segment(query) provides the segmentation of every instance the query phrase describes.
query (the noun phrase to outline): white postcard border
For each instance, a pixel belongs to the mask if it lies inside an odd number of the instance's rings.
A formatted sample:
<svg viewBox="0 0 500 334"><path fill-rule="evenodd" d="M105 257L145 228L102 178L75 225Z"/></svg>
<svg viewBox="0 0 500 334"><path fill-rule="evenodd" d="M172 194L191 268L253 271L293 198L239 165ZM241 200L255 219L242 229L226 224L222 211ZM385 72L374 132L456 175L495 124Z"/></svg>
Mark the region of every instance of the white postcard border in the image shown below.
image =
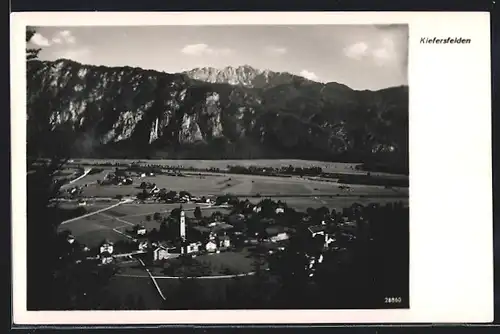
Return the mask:
<svg viewBox="0 0 500 334"><path fill-rule="evenodd" d="M225 12L175 13L37 12L11 14L11 128L12 176L13 320L15 324L162 324L290 323L410 323L489 322L493 320L493 252L491 134L490 33L489 13L443 12L269 12L265 13ZM410 310L305 310L141 311L26 311L26 101L25 26L135 25L220 25L263 24L277 25L322 24L410 24L409 60L410 126L410 304ZM420 45L420 37L462 37L471 39L471 45Z"/></svg>

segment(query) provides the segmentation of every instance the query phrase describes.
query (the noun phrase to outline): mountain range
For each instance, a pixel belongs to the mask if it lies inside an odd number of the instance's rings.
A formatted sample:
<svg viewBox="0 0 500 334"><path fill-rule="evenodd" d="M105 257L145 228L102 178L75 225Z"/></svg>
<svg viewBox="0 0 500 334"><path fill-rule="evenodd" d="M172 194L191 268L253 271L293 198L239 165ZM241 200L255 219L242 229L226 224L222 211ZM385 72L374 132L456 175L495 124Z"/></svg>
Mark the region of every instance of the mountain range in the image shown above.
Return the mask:
<svg viewBox="0 0 500 334"><path fill-rule="evenodd" d="M27 62L27 97L28 155L47 155L61 147L70 147L69 155L77 157L102 157L210 159L264 159L281 158L338 161L378 161L408 166L408 86L393 87L375 91L358 91L338 83L318 83L293 74L254 69L248 65L218 69L204 67L180 73L167 73L128 67L112 67L85 65L69 60L62 59L52 62L35 60Z"/></svg>

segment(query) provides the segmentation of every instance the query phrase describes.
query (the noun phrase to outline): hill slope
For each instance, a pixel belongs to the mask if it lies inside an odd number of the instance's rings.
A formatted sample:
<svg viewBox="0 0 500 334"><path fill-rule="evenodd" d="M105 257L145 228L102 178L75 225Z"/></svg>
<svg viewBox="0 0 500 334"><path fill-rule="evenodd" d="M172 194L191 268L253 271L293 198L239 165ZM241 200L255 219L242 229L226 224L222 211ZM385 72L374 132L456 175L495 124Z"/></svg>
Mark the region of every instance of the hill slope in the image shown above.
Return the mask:
<svg viewBox="0 0 500 334"><path fill-rule="evenodd" d="M59 60L55 62L28 61L27 111L28 115L28 154L47 154L59 144L71 145L71 155L83 157L145 157L150 156L174 158L222 159L291 158L295 159L385 161L407 164L408 138L408 87L397 87L376 91L357 91L336 83L321 84L288 74L267 73L266 81L258 85L255 78L244 83L229 76L209 77L196 76L191 73L170 74L128 67L111 67L83 65L69 60ZM188 76L215 82L198 81Z"/></svg>

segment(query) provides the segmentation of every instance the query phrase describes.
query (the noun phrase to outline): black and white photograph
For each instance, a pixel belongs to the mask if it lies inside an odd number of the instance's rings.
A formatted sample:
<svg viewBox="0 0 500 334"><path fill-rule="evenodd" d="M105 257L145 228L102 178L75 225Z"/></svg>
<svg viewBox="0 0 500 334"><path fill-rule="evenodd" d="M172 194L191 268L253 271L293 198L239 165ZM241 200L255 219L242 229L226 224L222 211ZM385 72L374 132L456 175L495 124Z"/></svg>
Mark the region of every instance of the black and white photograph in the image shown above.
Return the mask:
<svg viewBox="0 0 500 334"><path fill-rule="evenodd" d="M451 71L452 63L478 56L484 42L453 17L432 36L428 22L437 22L438 17L413 14L336 16L282 13L272 22L270 13L219 14L150 14L134 21L131 14L96 13L64 15L38 13L18 20L13 68L23 75L13 82L13 101L21 102L13 110L13 162L13 175L24 181L13 181L13 248L15 309L34 315L39 323L87 323L101 313L100 323L167 323L299 322L302 314L306 323L360 321L430 321L462 318L483 319L488 315L486 296L490 285L485 250L492 245L486 235L491 232L488 165L489 135L485 85L486 62L479 61L459 74ZM451 39L470 42L446 46L419 43L422 36L430 40ZM446 35L450 26L465 33ZM479 16L477 31L487 27ZM54 313L41 311L92 311Z"/></svg>
<svg viewBox="0 0 500 334"><path fill-rule="evenodd" d="M236 26L28 27L26 33L27 51L28 265L27 310L300 309L376 309L409 307L408 47L408 25L382 25Z"/></svg>

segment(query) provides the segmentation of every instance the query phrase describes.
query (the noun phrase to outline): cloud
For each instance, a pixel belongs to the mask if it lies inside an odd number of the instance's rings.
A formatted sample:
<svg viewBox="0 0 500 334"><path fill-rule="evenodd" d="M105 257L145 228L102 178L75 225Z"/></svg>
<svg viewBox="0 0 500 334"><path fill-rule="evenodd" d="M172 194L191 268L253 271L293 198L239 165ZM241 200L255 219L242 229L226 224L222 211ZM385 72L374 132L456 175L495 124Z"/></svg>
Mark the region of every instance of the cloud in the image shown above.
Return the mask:
<svg viewBox="0 0 500 334"><path fill-rule="evenodd" d="M307 79L314 81L318 81L319 78L318 77L314 72L310 72L310 71L304 69L298 74L301 76Z"/></svg>
<svg viewBox="0 0 500 334"><path fill-rule="evenodd" d="M56 59L68 59L84 63L88 61L89 57L91 54L91 52L89 48L82 47L80 48L70 49L60 50L53 53L53 57Z"/></svg>
<svg viewBox="0 0 500 334"><path fill-rule="evenodd" d="M50 41L40 33L35 33L32 37L30 41L32 43L38 46L42 47L46 47L51 45Z"/></svg>
<svg viewBox="0 0 500 334"><path fill-rule="evenodd" d="M372 57L373 55L375 61L378 65L382 65L388 62L389 61L394 60L397 56L397 54L394 42L392 39L386 37L381 40L381 45L376 48L372 51Z"/></svg>
<svg viewBox="0 0 500 334"><path fill-rule="evenodd" d="M359 42L352 44L348 46L344 49L344 54L348 57L352 59L359 60L368 60L372 61L377 65L382 66L387 64L397 59L398 58L398 54L396 46L394 40L388 36L384 36L378 43L374 43L370 45L365 42Z"/></svg>
<svg viewBox="0 0 500 334"><path fill-rule="evenodd" d="M287 53L287 49L283 47L273 46L267 46L264 51L268 54L272 56L279 56L283 55Z"/></svg>
<svg viewBox="0 0 500 334"><path fill-rule="evenodd" d="M225 56L229 55L233 53L233 50L232 50L228 48L212 48L207 45L208 44L201 43L199 44L192 44L184 46L181 50L181 52L187 55L192 56L212 55L221 56Z"/></svg>
<svg viewBox="0 0 500 334"><path fill-rule="evenodd" d="M52 38L52 42L55 44L61 44L65 43L70 44L74 44L76 43L76 39L71 32L72 31L67 30L63 30L56 33Z"/></svg>
<svg viewBox="0 0 500 334"><path fill-rule="evenodd" d="M344 48L344 53L347 57L358 60L364 57L368 51L368 47L367 43L363 42L357 42Z"/></svg>

